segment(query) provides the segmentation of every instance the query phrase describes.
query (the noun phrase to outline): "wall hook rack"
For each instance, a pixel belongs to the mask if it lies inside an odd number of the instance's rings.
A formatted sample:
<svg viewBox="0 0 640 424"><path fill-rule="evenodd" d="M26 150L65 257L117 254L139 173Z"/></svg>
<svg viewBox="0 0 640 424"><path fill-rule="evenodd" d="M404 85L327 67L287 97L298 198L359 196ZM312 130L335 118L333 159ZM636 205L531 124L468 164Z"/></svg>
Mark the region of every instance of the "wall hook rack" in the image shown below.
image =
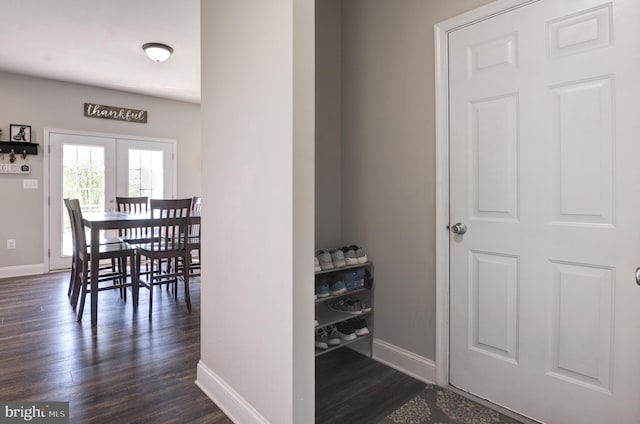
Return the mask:
<svg viewBox="0 0 640 424"><path fill-rule="evenodd" d="M34 143L17 142L5 141L0 141L0 156L11 151L18 152L25 160L27 155L38 155L38 144Z"/></svg>

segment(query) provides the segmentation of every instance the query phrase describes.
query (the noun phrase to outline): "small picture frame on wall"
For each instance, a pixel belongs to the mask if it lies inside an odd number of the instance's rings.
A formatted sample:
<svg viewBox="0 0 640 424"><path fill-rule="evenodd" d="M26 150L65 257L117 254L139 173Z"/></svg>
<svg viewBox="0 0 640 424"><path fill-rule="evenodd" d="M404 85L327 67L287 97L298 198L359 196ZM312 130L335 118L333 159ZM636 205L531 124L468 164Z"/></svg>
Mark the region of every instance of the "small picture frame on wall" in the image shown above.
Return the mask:
<svg viewBox="0 0 640 424"><path fill-rule="evenodd" d="M10 124L10 141L15 142L22 142L31 143L31 126L27 125L15 124Z"/></svg>

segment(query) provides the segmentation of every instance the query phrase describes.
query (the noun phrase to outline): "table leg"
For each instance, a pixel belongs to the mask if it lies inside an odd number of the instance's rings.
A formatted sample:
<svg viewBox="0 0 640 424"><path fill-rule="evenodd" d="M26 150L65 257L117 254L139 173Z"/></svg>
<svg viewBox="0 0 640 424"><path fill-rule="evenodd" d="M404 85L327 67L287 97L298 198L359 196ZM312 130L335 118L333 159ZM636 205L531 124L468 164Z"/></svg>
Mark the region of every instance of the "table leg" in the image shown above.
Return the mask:
<svg viewBox="0 0 640 424"><path fill-rule="evenodd" d="M139 301L139 277L137 271L137 254L133 254L131 258L131 272L133 299L133 311L136 312L138 307Z"/></svg>
<svg viewBox="0 0 640 424"><path fill-rule="evenodd" d="M98 284L99 262L99 235L100 231L99 228L91 226L91 231L91 284L91 326L93 327L97 326L98 302Z"/></svg>

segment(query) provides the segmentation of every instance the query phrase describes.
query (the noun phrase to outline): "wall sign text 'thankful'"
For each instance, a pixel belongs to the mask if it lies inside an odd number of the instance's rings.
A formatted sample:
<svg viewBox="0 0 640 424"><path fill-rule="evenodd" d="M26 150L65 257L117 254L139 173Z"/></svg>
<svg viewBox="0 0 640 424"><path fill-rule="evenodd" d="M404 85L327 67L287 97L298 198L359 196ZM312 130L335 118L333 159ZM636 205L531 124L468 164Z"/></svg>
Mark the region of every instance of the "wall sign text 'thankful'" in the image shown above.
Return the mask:
<svg viewBox="0 0 640 424"><path fill-rule="evenodd" d="M84 103L84 116L89 117L107 119L141 123L147 123L147 111L103 105L88 103Z"/></svg>

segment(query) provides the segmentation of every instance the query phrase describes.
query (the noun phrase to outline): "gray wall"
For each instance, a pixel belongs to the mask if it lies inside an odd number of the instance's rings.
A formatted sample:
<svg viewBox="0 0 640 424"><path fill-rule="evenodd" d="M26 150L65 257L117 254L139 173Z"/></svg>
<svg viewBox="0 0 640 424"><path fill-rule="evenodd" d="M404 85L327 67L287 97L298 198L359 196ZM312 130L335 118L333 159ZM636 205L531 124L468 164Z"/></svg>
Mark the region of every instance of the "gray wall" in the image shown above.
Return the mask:
<svg viewBox="0 0 640 424"><path fill-rule="evenodd" d="M435 116L433 27L436 23L490 2L490 0L344 0L342 6L342 240L363 244L376 265L376 337L424 357L435 359Z"/></svg>
<svg viewBox="0 0 640 424"><path fill-rule="evenodd" d="M342 242L341 224L342 214L341 200L342 190L341 165L341 132L342 128L341 105L342 86L341 81L341 45L342 41L341 18L342 0L315 0L316 18L316 78L315 82L316 92L316 116L315 149L316 164L315 187L316 216L315 220L316 248L341 246Z"/></svg>
<svg viewBox="0 0 640 424"><path fill-rule="evenodd" d="M43 128L55 128L178 139L178 156L177 195L188 197L199 194L201 185L200 172L200 109L199 105L50 80L29 77L0 72L0 91L2 98L0 105L0 128L4 129L2 140L8 140L10 123L27 124L32 126L32 142L43 144ZM43 179L43 154L41 150L37 157L29 156L28 163L33 167L30 175L0 174L0 245L0 268L43 263L43 221L44 207L42 187ZM148 110L148 124L131 123L83 117L83 102L88 102ZM24 178L38 179L38 190L26 190L22 188ZM6 250L6 242L8 238L16 239L17 249ZM9 163L6 154L3 163Z"/></svg>

